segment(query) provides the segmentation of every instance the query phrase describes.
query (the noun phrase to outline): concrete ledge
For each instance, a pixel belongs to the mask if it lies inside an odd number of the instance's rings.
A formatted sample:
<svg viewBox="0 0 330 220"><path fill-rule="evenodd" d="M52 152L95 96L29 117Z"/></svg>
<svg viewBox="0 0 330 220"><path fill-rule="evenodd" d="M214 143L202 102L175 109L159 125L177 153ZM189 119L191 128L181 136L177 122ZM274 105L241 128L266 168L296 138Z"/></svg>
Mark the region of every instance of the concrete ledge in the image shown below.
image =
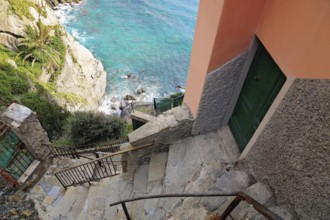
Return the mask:
<svg viewBox="0 0 330 220"><path fill-rule="evenodd" d="M133 119L143 122L147 123L147 122L155 120L156 118L155 116L148 114L138 111L134 110L135 111L131 113L130 116Z"/></svg>
<svg viewBox="0 0 330 220"><path fill-rule="evenodd" d="M132 146L136 146L154 141L156 143L169 144L181 138L186 137L190 135L193 122L193 118L191 116L189 108L185 106L180 106L164 113L160 115L134 131L129 134L129 141Z"/></svg>

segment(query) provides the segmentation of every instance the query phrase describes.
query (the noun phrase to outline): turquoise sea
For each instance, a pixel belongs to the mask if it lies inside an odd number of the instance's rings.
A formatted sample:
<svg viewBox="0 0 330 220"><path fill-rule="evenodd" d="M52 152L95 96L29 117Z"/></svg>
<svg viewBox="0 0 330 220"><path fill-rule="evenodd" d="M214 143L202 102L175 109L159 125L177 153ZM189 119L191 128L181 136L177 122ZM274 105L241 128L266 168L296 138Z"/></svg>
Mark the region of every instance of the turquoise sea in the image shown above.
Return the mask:
<svg viewBox="0 0 330 220"><path fill-rule="evenodd" d="M56 13L65 27L79 42L92 51L95 56L101 60L107 73L107 95L104 102L107 107L111 99L119 101L124 96L128 94L134 95L134 91L141 86L147 93L139 98L145 101L150 100L154 97L161 97L178 91L175 87L179 85L185 87L187 75L199 1L195 0L85 0L82 4L70 6L61 5ZM125 76L129 74L133 75L129 79Z"/></svg>

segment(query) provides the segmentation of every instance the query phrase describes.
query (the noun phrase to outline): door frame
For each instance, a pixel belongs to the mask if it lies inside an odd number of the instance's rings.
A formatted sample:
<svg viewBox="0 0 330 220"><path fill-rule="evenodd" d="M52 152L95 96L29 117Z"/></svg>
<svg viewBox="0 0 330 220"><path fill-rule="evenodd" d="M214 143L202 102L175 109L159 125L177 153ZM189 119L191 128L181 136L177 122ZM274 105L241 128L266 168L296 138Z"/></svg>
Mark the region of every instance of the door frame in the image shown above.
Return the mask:
<svg viewBox="0 0 330 220"><path fill-rule="evenodd" d="M259 136L272 116L292 84L295 79L293 77L286 75L284 71L281 72L286 76L286 80L277 95L270 107L258 126L258 127L242 152L237 160L238 161L244 159L248 154L252 148L256 141ZM229 124L228 123L233 113L241 91L251 65L256 52L260 42L256 36L255 36L250 46L249 51L247 58L240 75L233 94L226 114L224 120L225 124Z"/></svg>

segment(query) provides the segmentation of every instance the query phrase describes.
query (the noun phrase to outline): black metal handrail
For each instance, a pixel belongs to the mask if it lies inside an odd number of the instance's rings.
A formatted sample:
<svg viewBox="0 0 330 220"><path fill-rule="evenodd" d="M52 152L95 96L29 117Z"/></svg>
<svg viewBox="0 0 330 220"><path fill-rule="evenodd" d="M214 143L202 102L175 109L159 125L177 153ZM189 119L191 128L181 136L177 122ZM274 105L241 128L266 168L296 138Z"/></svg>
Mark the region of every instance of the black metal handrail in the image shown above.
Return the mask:
<svg viewBox="0 0 330 220"><path fill-rule="evenodd" d="M120 174L117 168L119 164L114 162L111 157L105 157L99 159L90 161L90 162L75 166L58 172L54 174L55 176L63 186L65 188L76 185L88 182L90 184L91 181L96 181L105 178Z"/></svg>
<svg viewBox="0 0 330 220"><path fill-rule="evenodd" d="M79 159L79 156L75 148L69 147L60 147L48 146L49 149L53 157L66 157L72 159Z"/></svg>
<svg viewBox="0 0 330 220"><path fill-rule="evenodd" d="M100 147L109 147L119 145L125 144L125 143L129 142L129 141L128 137L118 139L109 141L97 143L86 144L82 145L72 146L70 147L73 147L77 149L84 149Z"/></svg>
<svg viewBox="0 0 330 220"><path fill-rule="evenodd" d="M126 143L128 143L128 137L120 139L114 140L107 142L90 144L86 145L70 146L49 146L50 151L54 158L55 157L59 157L59 156L63 157L67 157L73 159L79 159L79 155L89 153L96 153L97 151L110 152L112 153L120 150L120 146Z"/></svg>
<svg viewBox="0 0 330 220"><path fill-rule="evenodd" d="M109 154L104 156L97 159L92 160L88 162L71 167L64 169L54 173L55 176L63 186L66 190L67 187L85 183L89 183L89 185L91 181L96 181L105 178L120 174L117 168L121 165L121 161L113 161L111 157L115 156L133 151L139 150L148 147L153 146L154 142L149 143L138 147L132 147L125 150Z"/></svg>
<svg viewBox="0 0 330 220"><path fill-rule="evenodd" d="M125 203L140 200L154 199L158 198L181 197L226 197L235 196L235 198L229 205L221 216L220 218L221 220L225 220L241 201L245 201L252 205L259 213L266 217L270 220L282 220L284 219L271 211L248 195L242 192L237 192L239 193L220 194L222 193L208 194L163 194L148 196L138 197L131 199L119 201L120 202L111 203L109 207L114 206L121 204L125 214L127 220L131 220Z"/></svg>

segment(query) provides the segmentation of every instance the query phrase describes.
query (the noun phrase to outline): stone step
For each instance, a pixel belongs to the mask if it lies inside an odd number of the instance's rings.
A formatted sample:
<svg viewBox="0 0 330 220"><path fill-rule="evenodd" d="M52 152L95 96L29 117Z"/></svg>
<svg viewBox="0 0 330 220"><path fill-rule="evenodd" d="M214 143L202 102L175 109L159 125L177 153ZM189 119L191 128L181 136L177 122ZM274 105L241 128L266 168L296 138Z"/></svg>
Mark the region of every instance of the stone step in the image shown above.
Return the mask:
<svg viewBox="0 0 330 220"><path fill-rule="evenodd" d="M82 186L79 186L75 187L69 187L66 191L63 197L60 202L58 202L54 209L50 210L49 217L52 220L77 219L82 209L88 194L89 188L87 187Z"/></svg>

